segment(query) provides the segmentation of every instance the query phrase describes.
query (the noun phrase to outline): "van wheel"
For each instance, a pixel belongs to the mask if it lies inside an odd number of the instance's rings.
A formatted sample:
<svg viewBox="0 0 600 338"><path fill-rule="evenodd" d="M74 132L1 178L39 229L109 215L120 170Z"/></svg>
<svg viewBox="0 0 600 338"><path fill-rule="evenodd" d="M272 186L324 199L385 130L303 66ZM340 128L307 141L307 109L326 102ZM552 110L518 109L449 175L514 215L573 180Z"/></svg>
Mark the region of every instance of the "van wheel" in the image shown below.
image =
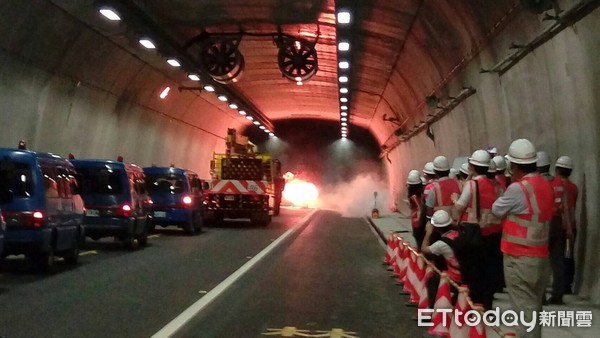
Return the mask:
<svg viewBox="0 0 600 338"><path fill-rule="evenodd" d="M66 264L73 265L77 264L79 257L79 251L80 253L79 246L79 238L78 238L73 242L73 246L63 257Z"/></svg>
<svg viewBox="0 0 600 338"><path fill-rule="evenodd" d="M55 265L55 256L54 251L52 247L50 247L49 252L37 254L34 259L36 264L41 271L46 273L50 273L54 272L56 266Z"/></svg>
<svg viewBox="0 0 600 338"><path fill-rule="evenodd" d="M202 232L203 222L203 218L202 218L200 213L198 212L197 211L194 215L194 228L197 234Z"/></svg>

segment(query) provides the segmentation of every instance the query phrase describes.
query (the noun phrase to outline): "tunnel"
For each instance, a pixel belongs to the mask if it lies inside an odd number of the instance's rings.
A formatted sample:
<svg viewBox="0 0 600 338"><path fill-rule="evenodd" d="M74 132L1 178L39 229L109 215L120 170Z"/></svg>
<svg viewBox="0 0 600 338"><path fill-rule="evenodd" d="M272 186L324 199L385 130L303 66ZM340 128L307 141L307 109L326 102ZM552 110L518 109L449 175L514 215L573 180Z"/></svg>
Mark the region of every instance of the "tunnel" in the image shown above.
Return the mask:
<svg viewBox="0 0 600 338"><path fill-rule="evenodd" d="M566 154L574 160L572 180L580 189L576 213L578 232L575 255L579 264L575 277L577 294L595 304L600 304L600 260L596 243L600 242L599 219L600 112L597 106L600 87L600 14L597 0L546 0L450 1L428 0L253 0L184 0L162 1L140 0L7 0L0 3L0 125L0 147L15 148L19 140L25 140L29 149L79 158L122 158L142 166L173 164L193 170L206 178L213 153L224 152L227 128L233 128L250 137L260 150L281 158L284 170L306 169L321 186L347 181L359 174L363 163L382 180L387 198L379 208L389 210L406 198L406 176L411 169L420 170L438 154L452 159L471 155L474 150L496 147L499 154L506 154L513 139L527 138L554 160ZM353 144L354 157L347 159L327 148L339 141ZM353 14L346 20L336 16L341 10Z"/></svg>

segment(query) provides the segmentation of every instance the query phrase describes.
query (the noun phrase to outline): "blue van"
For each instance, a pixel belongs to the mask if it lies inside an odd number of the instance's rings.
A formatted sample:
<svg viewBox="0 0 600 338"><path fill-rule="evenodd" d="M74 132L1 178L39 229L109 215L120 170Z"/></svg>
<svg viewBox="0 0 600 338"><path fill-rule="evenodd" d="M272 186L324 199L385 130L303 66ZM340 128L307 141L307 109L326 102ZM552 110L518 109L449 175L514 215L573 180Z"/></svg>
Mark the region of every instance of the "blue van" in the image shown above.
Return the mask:
<svg viewBox="0 0 600 338"><path fill-rule="evenodd" d="M202 228L202 183L197 174L192 171L181 168L171 167L147 167L143 169L146 176L146 185L151 198L153 202L152 207L152 229L157 225L164 227L171 225L176 225L181 228L188 234L192 235L201 232Z"/></svg>
<svg viewBox="0 0 600 338"><path fill-rule="evenodd" d="M133 164L127 164L120 161L104 160L70 160L77 172L77 177L86 210L84 219L85 235L96 241L103 237L114 237L118 240L123 242L128 249L136 249L138 245L145 246L148 240L148 230L150 206L151 201L146 191L144 174L142 168Z"/></svg>
<svg viewBox="0 0 600 338"><path fill-rule="evenodd" d="M1 148L0 153L0 208L6 222L6 230L3 256L15 254L23 254L32 259L44 270L48 271L53 268L55 255L63 257L67 264L76 264L79 256L79 245L83 234L82 223L84 208L77 184L75 169L67 160L59 156L47 153L38 153L26 150Z"/></svg>

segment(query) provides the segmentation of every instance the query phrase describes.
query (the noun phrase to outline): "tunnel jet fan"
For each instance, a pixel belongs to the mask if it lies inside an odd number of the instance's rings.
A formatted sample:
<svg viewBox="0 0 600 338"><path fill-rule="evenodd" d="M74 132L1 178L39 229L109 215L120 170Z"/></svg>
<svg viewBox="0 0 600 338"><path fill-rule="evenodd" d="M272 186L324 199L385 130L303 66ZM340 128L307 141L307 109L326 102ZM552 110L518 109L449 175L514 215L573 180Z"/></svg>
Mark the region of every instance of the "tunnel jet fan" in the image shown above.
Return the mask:
<svg viewBox="0 0 600 338"><path fill-rule="evenodd" d="M242 74L245 67L245 60L238 48L241 39L235 39L223 37L210 37L203 42L201 47L200 58L202 66L207 73L216 81L223 84L227 84L233 82L237 82Z"/></svg>
<svg viewBox="0 0 600 338"><path fill-rule="evenodd" d="M317 53L313 43L297 39L286 38L279 44L278 61L278 65L283 76L291 81L298 82L304 82L310 80L316 73L318 69L318 64Z"/></svg>

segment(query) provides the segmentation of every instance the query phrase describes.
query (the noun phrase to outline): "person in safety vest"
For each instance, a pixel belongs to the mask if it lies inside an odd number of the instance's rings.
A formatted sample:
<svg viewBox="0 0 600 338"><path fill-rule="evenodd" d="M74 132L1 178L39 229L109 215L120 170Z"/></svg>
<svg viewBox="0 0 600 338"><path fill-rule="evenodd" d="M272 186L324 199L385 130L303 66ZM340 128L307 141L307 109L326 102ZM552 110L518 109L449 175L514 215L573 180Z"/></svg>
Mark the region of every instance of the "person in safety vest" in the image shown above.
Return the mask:
<svg viewBox="0 0 600 338"><path fill-rule="evenodd" d="M425 204L429 192L433 190L433 182L435 181L436 177L434 170L433 162L427 162L424 167L422 171L424 176L425 181L424 186L425 186L423 194L422 193L421 209L419 213L419 221L417 229L413 229L414 236L418 244L422 243L425 234L425 228L428 220L428 216L431 216L427 212L427 208ZM420 244L416 247L420 250Z"/></svg>
<svg viewBox="0 0 600 338"><path fill-rule="evenodd" d="M507 167L505 158L501 156L495 156L492 160L494 163L496 167L496 173L495 178L496 180L502 187L504 190L510 183L510 181L506 175L506 169Z"/></svg>
<svg viewBox="0 0 600 338"><path fill-rule="evenodd" d="M425 233L424 231L419 232L419 219L420 213L422 206L422 196L424 188L419 172L416 170L411 170L408 175L406 183L407 185L408 197L411 214L411 223L413 231L413 235L417 243L417 247L420 247L424 237Z"/></svg>
<svg viewBox="0 0 600 338"><path fill-rule="evenodd" d="M446 263L446 272L451 279L458 284L462 284L462 279L460 271L460 263L457 258L453 249L446 241L450 241L454 240L458 237L459 233L453 226L453 221L449 214L444 210L438 210L433 215L430 222L427 225L426 235L421 248L422 253L428 255L442 256ZM430 304L430 308L434 307L437 290L439 283L439 275L433 274L427 282L428 297ZM438 240L431 244L431 238L435 232L447 240ZM452 303L456 300L457 291L452 285L451 290L453 295Z"/></svg>
<svg viewBox="0 0 600 338"><path fill-rule="evenodd" d="M453 200L454 200L460 195L461 189L457 180L448 178L450 167L449 162L445 156L437 156L433 162L434 171L438 179L431 183L431 188L427 193L425 202L427 209L427 215L430 216L437 210L444 210L450 214L451 211L454 204Z"/></svg>
<svg viewBox="0 0 600 338"><path fill-rule="evenodd" d="M550 257L553 278L552 279L552 289L551 296L547 301L548 304L563 304L563 296L567 288L565 260L567 248L567 242L572 242L574 235L574 209L577 196L577 187L569 181L565 171L570 170L560 166L569 166L568 160L563 157L556 165L556 172L563 174L554 176L550 182L554 192L554 212L550 227L549 243ZM574 203L568 203L572 199ZM569 187L572 192L569 194Z"/></svg>
<svg viewBox="0 0 600 338"><path fill-rule="evenodd" d="M461 191L466 181L470 178L470 174L468 166L469 166L468 163L464 163L462 164L461 164L457 178L461 187Z"/></svg>
<svg viewBox="0 0 600 338"><path fill-rule="evenodd" d="M502 194L503 190L495 180L495 167L493 168L491 180L488 175L492 164L489 153L484 150L477 150L468 158L469 168L472 178L465 183L460 197L455 204L455 213L458 223L465 225L477 225L480 229L483 243L480 262L481 272L477 274L477 278L469 286L471 291L470 295L474 302L482 304L485 309L491 309L493 301L494 292L499 289L502 283L502 255L500 249L500 244L502 228L500 220L493 215L491 211L493 202Z"/></svg>
<svg viewBox="0 0 600 338"><path fill-rule="evenodd" d="M512 142L507 155L514 181L507 189L502 196L495 201L492 207L492 214L502 219L502 229L501 250L503 254L503 260L505 280L511 304L514 310L523 315L527 322L532 321L533 315L538 315L542 308L542 301L549 274L548 246L549 224L553 214L553 191L549 181L536 173L537 156L535 147L529 140L519 139ZM517 336L521 338L534 337L541 338L541 328L539 324L529 333L524 325L517 326Z"/></svg>
<svg viewBox="0 0 600 338"><path fill-rule="evenodd" d="M565 283L564 294L573 294L572 286L575 269L575 264L573 256L575 236L577 231L576 212L576 206L578 195L578 188L569 178L573 169L573 160L568 156L560 156L555 163L555 178L561 178L566 191L562 200L563 210L562 214L563 226L563 232L566 238L564 258L565 262Z"/></svg>
<svg viewBox="0 0 600 338"><path fill-rule="evenodd" d="M537 154L538 159L536 163L537 171L540 175L549 181L552 181L553 177L551 176L549 172L550 168L550 159L548 154L544 151L538 151Z"/></svg>

